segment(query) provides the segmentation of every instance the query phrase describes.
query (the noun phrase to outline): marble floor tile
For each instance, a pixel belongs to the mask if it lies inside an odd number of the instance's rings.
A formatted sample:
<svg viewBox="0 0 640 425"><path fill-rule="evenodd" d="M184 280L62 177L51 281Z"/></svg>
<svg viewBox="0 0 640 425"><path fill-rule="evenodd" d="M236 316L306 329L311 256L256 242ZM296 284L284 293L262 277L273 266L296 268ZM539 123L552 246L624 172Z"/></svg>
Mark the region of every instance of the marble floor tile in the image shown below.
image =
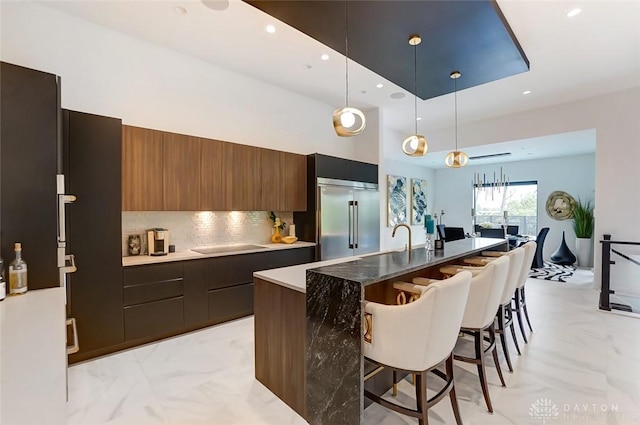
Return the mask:
<svg viewBox="0 0 640 425"><path fill-rule="evenodd" d="M499 355L507 386L500 385L491 356L487 358L487 372L494 414L487 412L474 365L455 362L456 389L464 425L538 425L544 422L548 425L639 425L640 419L640 319L597 311L598 293L589 285L571 284L529 279L526 285L528 307L534 332L528 334L529 343L525 345L517 329L522 355L518 356L509 335L509 344L514 372L509 374L500 348ZM249 317L69 367L68 425L305 425L305 421L254 378L253 318ZM364 424L369 425L416 425L417 420L390 411L373 403L364 411ZM429 412L430 425L455 424L449 399L444 399ZM398 402L415 407L414 388L406 379L400 384ZM429 391L438 391L438 381L429 380Z"/></svg>

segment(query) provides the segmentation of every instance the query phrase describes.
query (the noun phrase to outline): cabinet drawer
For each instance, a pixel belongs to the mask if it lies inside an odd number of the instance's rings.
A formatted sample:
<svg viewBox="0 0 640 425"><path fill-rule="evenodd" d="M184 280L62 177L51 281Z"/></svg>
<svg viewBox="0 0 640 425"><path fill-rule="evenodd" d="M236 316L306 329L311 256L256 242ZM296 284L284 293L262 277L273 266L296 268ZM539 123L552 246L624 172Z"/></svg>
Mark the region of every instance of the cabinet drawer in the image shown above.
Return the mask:
<svg viewBox="0 0 640 425"><path fill-rule="evenodd" d="M259 253L254 253L215 258L209 263L209 284L208 289L211 290L251 283L253 280L253 272L259 270L269 269L269 253L265 252Z"/></svg>
<svg viewBox="0 0 640 425"><path fill-rule="evenodd" d="M125 286L124 291L124 305L128 306L167 299L182 296L184 291L182 277L174 280L130 286Z"/></svg>
<svg viewBox="0 0 640 425"><path fill-rule="evenodd" d="M126 307L124 308L125 338L128 341L146 337L163 335L177 332L182 330L184 326L184 315L183 296L174 298Z"/></svg>
<svg viewBox="0 0 640 425"><path fill-rule="evenodd" d="M246 316L253 314L253 283L227 288L209 291L209 320L218 323Z"/></svg>
<svg viewBox="0 0 640 425"><path fill-rule="evenodd" d="M314 261L315 251L315 247L306 247L302 248L298 248L275 251L270 253L269 269L274 268L278 268L302 264L310 263Z"/></svg>
<svg viewBox="0 0 640 425"><path fill-rule="evenodd" d="M133 267L128 267L124 268L123 277L123 281L125 286L137 285L142 284L157 282L175 280L183 277L182 262L175 262L164 264L139 266Z"/></svg>

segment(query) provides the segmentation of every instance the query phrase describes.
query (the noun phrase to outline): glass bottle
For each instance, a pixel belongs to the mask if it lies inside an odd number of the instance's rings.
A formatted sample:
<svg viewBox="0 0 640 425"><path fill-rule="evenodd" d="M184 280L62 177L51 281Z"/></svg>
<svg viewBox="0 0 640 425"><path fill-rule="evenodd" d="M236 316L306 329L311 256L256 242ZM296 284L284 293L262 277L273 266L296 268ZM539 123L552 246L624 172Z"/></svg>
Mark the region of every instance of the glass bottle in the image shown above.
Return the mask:
<svg viewBox="0 0 640 425"><path fill-rule="evenodd" d="M15 258L11 263L9 267L9 279L10 295L17 295L26 293L27 289L27 263L22 259L21 254L22 250L21 243L15 243L14 249L15 253Z"/></svg>
<svg viewBox="0 0 640 425"><path fill-rule="evenodd" d="M4 266L3 261L0 257L0 301L4 300L6 296L6 283L4 277Z"/></svg>

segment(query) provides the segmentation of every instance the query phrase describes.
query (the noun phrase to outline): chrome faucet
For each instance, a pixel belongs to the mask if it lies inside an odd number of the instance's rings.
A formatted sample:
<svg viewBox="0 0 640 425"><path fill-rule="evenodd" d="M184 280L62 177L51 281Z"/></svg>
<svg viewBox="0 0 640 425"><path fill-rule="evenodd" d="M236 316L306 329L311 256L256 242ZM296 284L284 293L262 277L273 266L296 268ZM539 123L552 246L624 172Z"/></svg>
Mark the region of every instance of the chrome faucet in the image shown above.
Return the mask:
<svg viewBox="0 0 640 425"><path fill-rule="evenodd" d="M392 233L392 237L395 237L396 230L400 227L404 227L407 228L408 232L408 251L411 252L412 246L412 241L411 228L406 224L402 223L394 226Z"/></svg>

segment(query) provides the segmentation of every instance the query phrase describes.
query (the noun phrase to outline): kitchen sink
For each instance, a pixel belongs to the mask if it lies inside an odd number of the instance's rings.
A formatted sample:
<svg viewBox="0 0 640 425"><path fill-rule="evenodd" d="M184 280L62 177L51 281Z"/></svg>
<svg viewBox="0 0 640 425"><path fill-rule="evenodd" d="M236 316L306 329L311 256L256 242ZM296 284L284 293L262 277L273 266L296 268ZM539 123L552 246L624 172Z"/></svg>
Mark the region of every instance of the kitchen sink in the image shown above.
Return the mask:
<svg viewBox="0 0 640 425"><path fill-rule="evenodd" d="M267 250L268 248L259 245L247 244L240 244L238 245L234 245L220 246L200 248L193 248L192 251L203 254L213 254L235 252L239 252L253 250Z"/></svg>

